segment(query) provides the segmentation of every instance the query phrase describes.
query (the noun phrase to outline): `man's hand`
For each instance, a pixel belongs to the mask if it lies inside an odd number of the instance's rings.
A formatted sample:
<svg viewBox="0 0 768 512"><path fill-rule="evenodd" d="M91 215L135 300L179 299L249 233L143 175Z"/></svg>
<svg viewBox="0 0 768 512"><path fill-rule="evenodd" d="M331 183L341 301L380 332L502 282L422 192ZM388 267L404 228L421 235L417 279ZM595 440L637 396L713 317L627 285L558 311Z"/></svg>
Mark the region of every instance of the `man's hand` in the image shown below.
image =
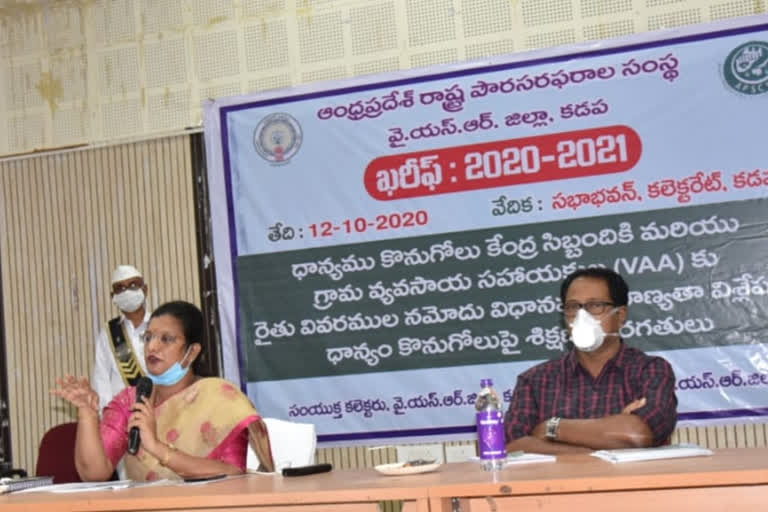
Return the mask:
<svg viewBox="0 0 768 512"><path fill-rule="evenodd" d="M536 426L530 434L530 436L538 439L548 441L546 437L546 425L548 420L545 420L536 425Z"/></svg>
<svg viewBox="0 0 768 512"><path fill-rule="evenodd" d="M630 414L634 411L640 409L646 405L646 398L642 397L631 402L624 407L621 414Z"/></svg>

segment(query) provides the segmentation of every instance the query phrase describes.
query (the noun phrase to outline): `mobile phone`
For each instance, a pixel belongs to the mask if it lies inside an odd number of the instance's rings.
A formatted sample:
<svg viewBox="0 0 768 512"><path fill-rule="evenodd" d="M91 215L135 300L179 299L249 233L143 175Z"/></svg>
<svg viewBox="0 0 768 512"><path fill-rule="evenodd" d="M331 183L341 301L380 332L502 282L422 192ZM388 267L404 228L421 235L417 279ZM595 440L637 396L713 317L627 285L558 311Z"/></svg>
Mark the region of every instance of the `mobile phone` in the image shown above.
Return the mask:
<svg viewBox="0 0 768 512"><path fill-rule="evenodd" d="M188 477L184 478L184 482L186 483L205 482L218 480L226 478L228 476L225 474L216 474L216 475L196 477Z"/></svg>
<svg viewBox="0 0 768 512"><path fill-rule="evenodd" d="M331 463L323 463L317 464L304 466L283 468L282 475L287 477L298 476L302 476L331 471L332 467Z"/></svg>

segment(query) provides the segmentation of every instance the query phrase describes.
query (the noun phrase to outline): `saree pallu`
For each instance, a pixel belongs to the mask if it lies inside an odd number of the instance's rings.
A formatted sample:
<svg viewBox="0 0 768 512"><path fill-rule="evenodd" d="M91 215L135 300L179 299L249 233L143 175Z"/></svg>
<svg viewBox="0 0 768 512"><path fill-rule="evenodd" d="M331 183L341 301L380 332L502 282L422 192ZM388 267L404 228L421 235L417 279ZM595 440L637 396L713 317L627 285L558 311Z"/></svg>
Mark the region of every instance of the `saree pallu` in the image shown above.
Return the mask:
<svg viewBox="0 0 768 512"><path fill-rule="evenodd" d="M178 451L188 455L222 461L245 470L248 441L248 426L260 417L247 397L229 382L218 378L206 378L199 380L155 407L156 433L158 441L172 446ZM159 460L140 448L135 456L127 453L128 437L127 426L135 400L135 387L123 389L105 409L100 428L105 451L114 466L124 457L128 477L135 481L147 481L165 478L178 479L178 475L161 464Z"/></svg>

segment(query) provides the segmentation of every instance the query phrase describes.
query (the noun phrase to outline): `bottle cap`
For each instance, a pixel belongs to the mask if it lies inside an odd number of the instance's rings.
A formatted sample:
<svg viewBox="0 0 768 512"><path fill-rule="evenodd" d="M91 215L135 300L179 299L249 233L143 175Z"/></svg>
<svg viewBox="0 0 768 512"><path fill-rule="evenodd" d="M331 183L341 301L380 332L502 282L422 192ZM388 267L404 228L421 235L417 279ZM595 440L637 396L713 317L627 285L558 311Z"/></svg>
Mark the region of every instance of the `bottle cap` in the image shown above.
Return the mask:
<svg viewBox="0 0 768 512"><path fill-rule="evenodd" d="M491 387L493 384L493 383L492 379L488 378L481 380L481 388Z"/></svg>

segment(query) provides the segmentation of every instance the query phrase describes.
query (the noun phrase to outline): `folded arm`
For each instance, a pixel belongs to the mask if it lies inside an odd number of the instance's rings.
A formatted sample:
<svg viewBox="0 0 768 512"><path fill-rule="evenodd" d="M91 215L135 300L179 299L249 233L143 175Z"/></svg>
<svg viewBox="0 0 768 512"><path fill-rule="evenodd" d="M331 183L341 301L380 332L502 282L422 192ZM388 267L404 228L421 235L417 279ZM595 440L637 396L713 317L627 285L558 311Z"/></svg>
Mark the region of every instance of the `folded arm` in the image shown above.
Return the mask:
<svg viewBox="0 0 768 512"><path fill-rule="evenodd" d="M628 404L620 414L593 419L560 419L556 440L551 440L546 437L546 421L539 423L533 430L530 435L515 439L506 446L509 451L520 450L532 452L554 454L586 452L597 449L609 449L643 447L651 446L653 442L653 436L647 423L631 413L645 406L647 400L643 397Z"/></svg>
<svg viewBox="0 0 768 512"><path fill-rule="evenodd" d="M508 445L508 451L520 450L544 453L567 453L600 449L613 449L657 446L667 441L674 430L677 417L676 411L677 401L674 391L674 374L669 363L660 358L653 358L643 369L638 379L643 385L637 391L640 396L625 406L621 413L592 419L561 418L556 441L546 439L546 421L540 421L539 406L531 385L523 379L519 379L506 417Z"/></svg>
<svg viewBox="0 0 768 512"><path fill-rule="evenodd" d="M585 447L556 442L531 436L525 436L514 440L507 444L507 452L522 451L531 453L552 454L554 455L572 453L584 453L592 450Z"/></svg>
<svg viewBox="0 0 768 512"><path fill-rule="evenodd" d="M652 431L643 419L630 412L593 419L561 419L556 442L570 445L574 445L591 449L613 449L649 447L654 445L654 439ZM645 398L632 403L644 402Z"/></svg>

